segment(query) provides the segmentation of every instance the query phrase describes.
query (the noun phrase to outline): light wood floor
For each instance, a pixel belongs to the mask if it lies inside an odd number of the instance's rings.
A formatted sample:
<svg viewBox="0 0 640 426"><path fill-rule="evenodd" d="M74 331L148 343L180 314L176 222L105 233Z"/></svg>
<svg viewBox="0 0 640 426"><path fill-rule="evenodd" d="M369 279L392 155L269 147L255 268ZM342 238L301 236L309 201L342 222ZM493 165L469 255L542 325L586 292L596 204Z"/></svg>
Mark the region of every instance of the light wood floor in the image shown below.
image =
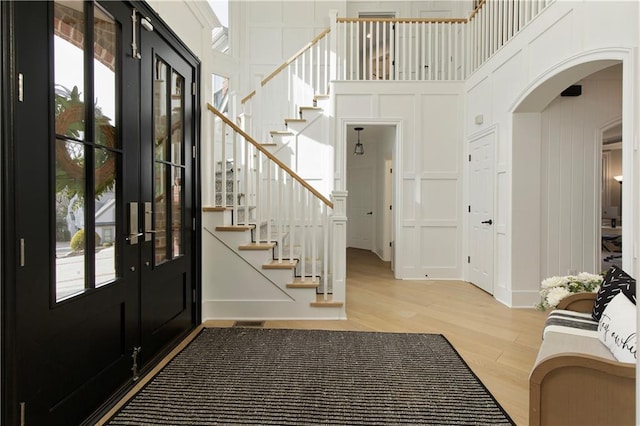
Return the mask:
<svg viewBox="0 0 640 426"><path fill-rule="evenodd" d="M518 425L528 425L528 377L541 342L541 330L547 314L531 309L510 309L496 301L493 297L469 283L458 281L406 281L394 279L389 264L381 261L373 253L363 250L349 249L347 253L347 321L266 321L265 327L273 328L326 329L395 332L437 333L445 335L471 368ZM206 321L204 327L232 326L233 321Z"/></svg>

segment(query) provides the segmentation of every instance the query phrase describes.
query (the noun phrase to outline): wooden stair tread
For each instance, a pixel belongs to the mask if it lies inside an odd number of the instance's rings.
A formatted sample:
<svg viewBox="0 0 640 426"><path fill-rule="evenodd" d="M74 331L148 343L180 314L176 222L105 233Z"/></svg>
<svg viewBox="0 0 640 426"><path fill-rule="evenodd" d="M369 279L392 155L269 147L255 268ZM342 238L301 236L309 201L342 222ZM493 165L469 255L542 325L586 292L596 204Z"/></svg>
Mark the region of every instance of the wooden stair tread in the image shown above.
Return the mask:
<svg viewBox="0 0 640 426"><path fill-rule="evenodd" d="M307 106L303 106L299 108L301 112L302 111L308 110L317 111L321 111L324 109L321 107Z"/></svg>
<svg viewBox="0 0 640 426"><path fill-rule="evenodd" d="M285 123L304 123L308 120L305 119L297 118L286 118L284 119Z"/></svg>
<svg viewBox="0 0 640 426"><path fill-rule="evenodd" d="M320 284L319 280L318 280L314 282L311 281L311 277L307 277L305 282L304 283L300 277L296 277L293 281L293 282L287 284L286 287L289 288L317 288Z"/></svg>
<svg viewBox="0 0 640 426"><path fill-rule="evenodd" d="M289 131L270 131L270 135L272 136L281 135L279 136L288 135L293 135L293 132Z"/></svg>
<svg viewBox="0 0 640 426"><path fill-rule="evenodd" d="M267 142L269 143L262 143L259 145L267 147L273 146L277 146L277 143L271 142Z"/></svg>
<svg viewBox="0 0 640 426"><path fill-rule="evenodd" d="M298 262L296 259L292 260L286 259L282 259L282 263L278 263L278 260L274 260L270 263L264 264L262 266L263 269L294 269L296 266Z"/></svg>
<svg viewBox="0 0 640 426"><path fill-rule="evenodd" d="M252 243L248 244L242 245L238 248L241 250L268 250L272 249L277 245L274 243Z"/></svg>
<svg viewBox="0 0 640 426"><path fill-rule="evenodd" d="M325 302L324 297L321 293L320 295L317 295L317 300L309 304L313 307L342 307L344 304L344 302L335 300L332 299L332 296L327 296L329 297Z"/></svg>
<svg viewBox="0 0 640 426"><path fill-rule="evenodd" d="M328 94L317 94L314 96L314 100L325 99L327 99L331 96Z"/></svg>
<svg viewBox="0 0 640 426"><path fill-rule="evenodd" d="M252 226L240 225L236 225L234 226L218 226L214 229L217 231L236 232L242 232L253 229L253 227Z"/></svg>
<svg viewBox="0 0 640 426"><path fill-rule="evenodd" d="M225 211L229 208L221 206L204 206L202 209L203 212L218 212Z"/></svg>

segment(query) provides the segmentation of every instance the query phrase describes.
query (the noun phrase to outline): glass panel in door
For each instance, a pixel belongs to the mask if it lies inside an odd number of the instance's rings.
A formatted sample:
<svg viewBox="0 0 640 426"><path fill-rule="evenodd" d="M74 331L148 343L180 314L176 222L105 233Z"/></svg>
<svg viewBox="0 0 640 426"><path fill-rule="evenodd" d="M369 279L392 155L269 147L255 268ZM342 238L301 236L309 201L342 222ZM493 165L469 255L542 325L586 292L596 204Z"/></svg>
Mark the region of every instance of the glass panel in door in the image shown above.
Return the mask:
<svg viewBox="0 0 640 426"><path fill-rule="evenodd" d="M114 281L118 276L118 239L117 214L119 210L116 184L121 156L116 114L117 90L117 28L114 20L96 4L78 1L57 1L53 3L54 56L55 170L55 233L56 239L55 280L55 300L60 301ZM91 77L87 80L87 69Z"/></svg>

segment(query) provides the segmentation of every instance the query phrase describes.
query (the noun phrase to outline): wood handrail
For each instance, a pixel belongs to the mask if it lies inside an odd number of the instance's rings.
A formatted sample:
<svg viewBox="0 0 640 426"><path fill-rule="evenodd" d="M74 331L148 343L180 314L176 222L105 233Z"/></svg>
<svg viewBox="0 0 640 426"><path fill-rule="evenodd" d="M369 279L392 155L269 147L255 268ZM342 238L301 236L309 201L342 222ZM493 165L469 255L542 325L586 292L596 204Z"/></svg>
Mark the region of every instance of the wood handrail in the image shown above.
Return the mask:
<svg viewBox="0 0 640 426"><path fill-rule="evenodd" d="M473 11L469 17L468 19L469 23L475 16L480 11L487 1L488 0L481 0L478 5Z"/></svg>
<svg viewBox="0 0 640 426"><path fill-rule="evenodd" d="M268 82L276 76L284 69L292 63L305 52L316 44L331 31L330 27L324 30L287 60L275 69L274 71L261 81L261 86L265 86ZM241 99L241 104L244 104L256 94L255 90L245 97Z"/></svg>
<svg viewBox="0 0 640 426"><path fill-rule="evenodd" d="M337 23L365 22L374 22L397 23L466 23L468 19L462 18L337 18Z"/></svg>
<svg viewBox="0 0 640 426"><path fill-rule="evenodd" d="M207 109L213 113L240 135L268 158L274 162L295 180L312 193L325 204L331 208L333 208L333 203L326 198L297 174L268 151L250 136L224 115L210 104L207 102Z"/></svg>

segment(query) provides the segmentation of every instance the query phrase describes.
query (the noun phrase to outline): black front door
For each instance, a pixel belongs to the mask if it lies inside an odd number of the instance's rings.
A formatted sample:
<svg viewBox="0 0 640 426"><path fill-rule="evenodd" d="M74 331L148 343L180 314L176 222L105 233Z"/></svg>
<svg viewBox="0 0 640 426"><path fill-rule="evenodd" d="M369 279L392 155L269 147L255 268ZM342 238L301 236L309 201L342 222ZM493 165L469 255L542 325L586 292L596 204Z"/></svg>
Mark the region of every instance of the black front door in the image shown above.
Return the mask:
<svg viewBox="0 0 640 426"><path fill-rule="evenodd" d="M193 235L195 229L193 200L194 120L194 83L195 70L158 32L147 25L141 32L142 98L143 123L141 129L141 194L143 218L141 289L142 349L140 355L143 362L148 361L166 344L192 327L193 308L195 300L195 289L192 285L192 248L194 240Z"/></svg>
<svg viewBox="0 0 640 426"><path fill-rule="evenodd" d="M141 40L140 16L128 2L55 1L51 2L14 2L3 4L5 46L11 49L10 91L13 95L4 117L10 131L5 131L3 196L3 326L3 424L79 424L119 390L133 382L135 376L194 326L194 247L193 214L194 161L191 148L196 134L191 83L197 79L195 59L180 57L165 39L151 31Z"/></svg>

